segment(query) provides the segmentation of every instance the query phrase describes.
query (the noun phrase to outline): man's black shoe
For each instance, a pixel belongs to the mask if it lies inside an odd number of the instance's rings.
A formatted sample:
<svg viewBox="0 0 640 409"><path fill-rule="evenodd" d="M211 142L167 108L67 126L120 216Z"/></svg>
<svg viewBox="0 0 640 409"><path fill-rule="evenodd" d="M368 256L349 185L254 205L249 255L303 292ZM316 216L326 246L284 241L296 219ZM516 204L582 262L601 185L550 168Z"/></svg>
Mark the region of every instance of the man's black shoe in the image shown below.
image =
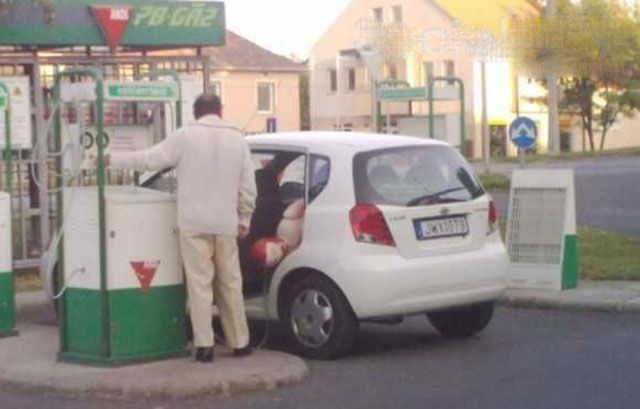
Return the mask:
<svg viewBox="0 0 640 409"><path fill-rule="evenodd" d="M214 351L213 347L198 347L196 351L195 358L196 361L205 363L209 363L213 361L214 357Z"/></svg>
<svg viewBox="0 0 640 409"><path fill-rule="evenodd" d="M233 354L234 357L245 357L250 355L253 353L253 349L249 346L245 346L247 347L234 349Z"/></svg>

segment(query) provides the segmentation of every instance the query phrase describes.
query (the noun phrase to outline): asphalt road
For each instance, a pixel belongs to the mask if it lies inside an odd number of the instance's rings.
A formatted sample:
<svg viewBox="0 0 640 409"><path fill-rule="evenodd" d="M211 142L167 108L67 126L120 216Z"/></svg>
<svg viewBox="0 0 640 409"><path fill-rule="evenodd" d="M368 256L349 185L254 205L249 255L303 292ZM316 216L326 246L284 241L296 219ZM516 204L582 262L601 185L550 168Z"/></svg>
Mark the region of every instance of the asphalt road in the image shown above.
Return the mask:
<svg viewBox="0 0 640 409"><path fill-rule="evenodd" d="M0 391L0 407L7 409L103 409L109 408L152 409L261 409L265 408L336 409L392 409L396 408L489 409L637 409L640 405L640 378L637 371L640 366L640 315L620 314L578 313L509 309L499 309L492 325L480 336L470 340L444 340L428 325L424 317L414 317L397 326L364 325L354 355L332 362L310 362L311 376L301 384L271 392L257 393L241 397L204 398L186 401L153 401L123 402L92 399L66 399L16 391Z"/></svg>
<svg viewBox="0 0 640 409"><path fill-rule="evenodd" d="M577 219L579 224L640 237L640 157L634 158L606 158L544 164L535 163L527 166L527 168L572 168L575 172L577 203ZM508 207L508 194L495 192L494 196L500 213L506 215ZM492 170L509 173L519 165L505 164L495 164ZM477 164L475 169L482 170L484 166Z"/></svg>

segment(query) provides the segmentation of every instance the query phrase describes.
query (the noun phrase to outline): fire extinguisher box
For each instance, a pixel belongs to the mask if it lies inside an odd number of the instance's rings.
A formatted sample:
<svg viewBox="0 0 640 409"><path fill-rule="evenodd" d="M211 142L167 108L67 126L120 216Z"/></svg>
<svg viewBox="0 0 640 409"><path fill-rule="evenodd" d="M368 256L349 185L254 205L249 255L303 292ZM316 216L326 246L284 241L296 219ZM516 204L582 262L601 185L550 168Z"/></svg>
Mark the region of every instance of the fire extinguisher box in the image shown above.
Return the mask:
<svg viewBox="0 0 640 409"><path fill-rule="evenodd" d="M11 223L11 199L9 194L4 192L0 192L0 337L16 335L15 326L14 282L13 273L12 250Z"/></svg>
<svg viewBox="0 0 640 409"><path fill-rule="evenodd" d="M98 201L98 193L96 187L64 189L64 213L67 218L64 227L63 265L65 290L61 306L61 345L59 359L66 361L99 365L116 365L161 359L186 355L185 312L185 293L183 273L178 248L175 195L136 187L113 186L105 188L105 258L101 261Z"/></svg>

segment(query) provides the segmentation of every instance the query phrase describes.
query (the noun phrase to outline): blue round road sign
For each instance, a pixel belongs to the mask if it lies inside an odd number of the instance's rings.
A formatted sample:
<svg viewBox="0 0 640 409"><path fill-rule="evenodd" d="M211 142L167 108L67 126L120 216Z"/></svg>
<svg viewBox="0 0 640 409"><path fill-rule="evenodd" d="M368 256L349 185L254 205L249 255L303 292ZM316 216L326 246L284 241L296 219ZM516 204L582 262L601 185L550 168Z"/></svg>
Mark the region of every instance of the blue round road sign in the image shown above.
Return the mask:
<svg viewBox="0 0 640 409"><path fill-rule="evenodd" d="M537 126L532 119L525 117L519 117L512 122L509 131L509 135L512 142L518 147L522 149L529 149L534 146L538 135Z"/></svg>

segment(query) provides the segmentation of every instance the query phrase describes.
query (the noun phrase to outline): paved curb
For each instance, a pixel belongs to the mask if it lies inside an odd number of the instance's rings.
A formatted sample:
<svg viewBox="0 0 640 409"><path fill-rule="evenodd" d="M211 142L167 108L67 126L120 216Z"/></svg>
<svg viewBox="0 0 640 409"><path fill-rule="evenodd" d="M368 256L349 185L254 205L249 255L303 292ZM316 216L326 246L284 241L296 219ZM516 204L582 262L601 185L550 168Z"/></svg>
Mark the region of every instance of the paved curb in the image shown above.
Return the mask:
<svg viewBox="0 0 640 409"><path fill-rule="evenodd" d="M604 282L586 282L581 284L578 289L566 291L551 291L516 289L509 289L499 302L502 305L510 307L546 309L555 309L575 311L618 312L640 313L640 284L636 283Z"/></svg>
<svg viewBox="0 0 640 409"><path fill-rule="evenodd" d="M217 395L228 396L254 391L269 390L302 381L309 373L306 363L298 357L276 351L258 350L246 358L233 358L229 349L216 347L216 358L213 364L195 363L192 357L117 368L100 368L68 364L56 361L58 346L58 330L52 323L52 315L46 302L38 293L25 293L17 296L19 314L18 337L0 339L0 386L36 392L75 396L87 396L114 399L149 398L163 398L174 399Z"/></svg>

